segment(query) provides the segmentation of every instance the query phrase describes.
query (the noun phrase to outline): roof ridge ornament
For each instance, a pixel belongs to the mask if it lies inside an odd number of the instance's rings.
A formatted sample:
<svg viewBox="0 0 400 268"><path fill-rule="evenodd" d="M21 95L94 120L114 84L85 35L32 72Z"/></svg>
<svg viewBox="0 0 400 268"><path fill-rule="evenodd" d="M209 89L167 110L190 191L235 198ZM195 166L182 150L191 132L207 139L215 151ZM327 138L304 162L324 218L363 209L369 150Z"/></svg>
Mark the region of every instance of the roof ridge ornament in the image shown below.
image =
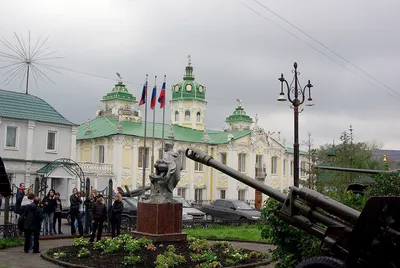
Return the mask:
<svg viewBox="0 0 400 268"><path fill-rule="evenodd" d="M187 56L188 60L188 66L191 66L191 56L189 55Z"/></svg>
<svg viewBox="0 0 400 268"><path fill-rule="evenodd" d="M89 117L87 125L87 130L86 128L85 134L89 134L92 133L91 124L91 120Z"/></svg>
<svg viewBox="0 0 400 268"><path fill-rule="evenodd" d="M121 79L123 79L123 75L121 75L121 74L117 72L116 74L118 78L118 82L121 83L124 81Z"/></svg>
<svg viewBox="0 0 400 268"><path fill-rule="evenodd" d="M174 134L172 126L172 120L170 123L170 128L168 134L168 138L174 139Z"/></svg>

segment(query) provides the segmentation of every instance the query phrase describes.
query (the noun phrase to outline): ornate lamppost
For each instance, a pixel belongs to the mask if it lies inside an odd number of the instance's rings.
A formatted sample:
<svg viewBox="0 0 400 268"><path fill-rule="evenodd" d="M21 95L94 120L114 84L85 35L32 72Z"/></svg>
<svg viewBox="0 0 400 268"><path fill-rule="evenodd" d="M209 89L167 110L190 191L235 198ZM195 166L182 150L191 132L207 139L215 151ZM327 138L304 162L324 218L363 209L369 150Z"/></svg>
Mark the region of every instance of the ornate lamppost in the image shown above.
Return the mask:
<svg viewBox="0 0 400 268"><path fill-rule="evenodd" d="M288 100L291 102L294 113L294 167L294 186L299 187L299 152L298 129L299 129L298 122L299 106L304 103L306 95L306 90L308 87L308 99L307 106L313 106L311 95L311 88L313 86L308 79L308 84L302 89L302 88L298 80L298 76L301 73L297 71L297 64L295 61L294 66L294 70L291 72L294 73L294 78L289 86L289 84L284 77L282 73L278 79L281 83L281 91L277 100L280 101L287 101L284 91L284 83L286 86Z"/></svg>

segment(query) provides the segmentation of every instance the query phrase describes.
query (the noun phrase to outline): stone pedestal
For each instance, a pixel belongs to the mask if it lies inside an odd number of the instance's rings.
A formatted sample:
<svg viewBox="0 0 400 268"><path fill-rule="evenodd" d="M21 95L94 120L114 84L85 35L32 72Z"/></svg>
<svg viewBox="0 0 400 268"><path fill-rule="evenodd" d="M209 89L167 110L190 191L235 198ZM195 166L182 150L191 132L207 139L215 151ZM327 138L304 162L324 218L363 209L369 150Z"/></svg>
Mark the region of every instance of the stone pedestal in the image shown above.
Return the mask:
<svg viewBox="0 0 400 268"><path fill-rule="evenodd" d="M181 241L186 240L187 236L185 233L182 233L182 203L172 203L160 204L139 202L137 212L137 222L136 231L132 232L135 237L145 237L156 242L173 241Z"/></svg>

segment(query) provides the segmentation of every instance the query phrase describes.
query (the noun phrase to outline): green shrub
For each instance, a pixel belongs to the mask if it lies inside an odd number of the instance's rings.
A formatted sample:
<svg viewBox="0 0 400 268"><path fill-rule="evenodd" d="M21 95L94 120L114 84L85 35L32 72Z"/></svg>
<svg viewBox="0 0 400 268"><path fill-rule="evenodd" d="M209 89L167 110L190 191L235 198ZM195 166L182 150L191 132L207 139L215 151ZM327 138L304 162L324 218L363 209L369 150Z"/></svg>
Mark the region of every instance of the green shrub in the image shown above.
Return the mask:
<svg viewBox="0 0 400 268"><path fill-rule="evenodd" d="M82 237L80 238L74 238L73 242L73 246L77 247L81 247L86 246L90 243Z"/></svg>
<svg viewBox="0 0 400 268"><path fill-rule="evenodd" d="M141 258L138 256L125 256L123 261L122 264L126 266L129 266L141 263Z"/></svg>
<svg viewBox="0 0 400 268"><path fill-rule="evenodd" d="M84 248L81 248L77 255L78 258L85 258L90 256L91 254L91 253L87 248L83 247Z"/></svg>
<svg viewBox="0 0 400 268"><path fill-rule="evenodd" d="M0 239L0 249L2 249L21 246L24 244L24 240L16 238L7 238L5 239Z"/></svg>
<svg viewBox="0 0 400 268"><path fill-rule="evenodd" d="M176 254L172 251L170 251L166 250L163 254L157 256L156 262L155 263L157 268L173 267L177 266L186 262L185 257L181 255Z"/></svg>
<svg viewBox="0 0 400 268"><path fill-rule="evenodd" d="M65 252L62 252L58 253L53 253L52 257L55 259L65 258L66 257L66 253Z"/></svg>

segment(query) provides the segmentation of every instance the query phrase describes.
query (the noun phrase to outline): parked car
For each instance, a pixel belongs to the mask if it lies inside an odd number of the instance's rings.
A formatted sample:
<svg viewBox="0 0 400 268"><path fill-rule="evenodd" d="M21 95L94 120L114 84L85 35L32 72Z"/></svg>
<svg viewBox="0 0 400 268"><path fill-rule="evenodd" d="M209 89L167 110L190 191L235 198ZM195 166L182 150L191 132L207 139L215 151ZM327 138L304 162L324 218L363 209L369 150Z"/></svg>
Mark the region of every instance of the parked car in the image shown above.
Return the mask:
<svg viewBox="0 0 400 268"><path fill-rule="evenodd" d="M131 197L123 197L123 201L124 209L122 213L122 227L127 224L131 223L134 224L136 223L137 215L137 200ZM61 218L66 219L67 219L68 224L71 224L69 207L63 209L61 213Z"/></svg>
<svg viewBox="0 0 400 268"><path fill-rule="evenodd" d="M179 196L174 196L173 199L181 203L182 203L183 209L182 215L182 219L183 221L194 220L199 220L206 219L205 217L205 213L191 206L183 197Z"/></svg>
<svg viewBox="0 0 400 268"><path fill-rule="evenodd" d="M209 205L204 205L198 208L206 214L207 220L246 220L255 221L260 220L261 216L261 212L249 206L246 202L239 200L234 200L218 199L214 201Z"/></svg>

